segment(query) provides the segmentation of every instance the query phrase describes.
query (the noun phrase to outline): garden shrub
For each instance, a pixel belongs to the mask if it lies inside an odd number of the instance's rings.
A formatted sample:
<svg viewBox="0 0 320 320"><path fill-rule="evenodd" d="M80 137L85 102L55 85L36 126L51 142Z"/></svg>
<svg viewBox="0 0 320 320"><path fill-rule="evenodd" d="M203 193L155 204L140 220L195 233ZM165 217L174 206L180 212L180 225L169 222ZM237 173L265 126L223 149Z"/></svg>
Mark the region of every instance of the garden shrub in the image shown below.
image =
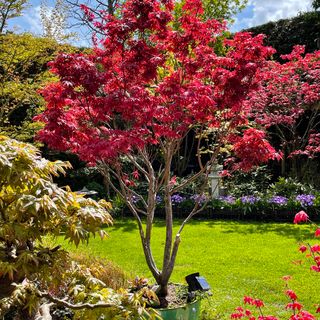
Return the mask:
<svg viewBox="0 0 320 320"><path fill-rule="evenodd" d="M320 128L319 124L320 116L319 112L320 92L319 71L320 73L320 50L313 53L305 54L305 47L297 44L289 55L280 55L284 62L269 61L268 66L261 71L260 76L261 81L260 86L249 95L247 102L249 106L255 106L249 118L255 119L256 122L267 127L268 131L268 138L273 146L281 150L282 158L277 167L274 162L273 167L279 171L282 176L290 176L294 177L300 181L306 181L306 177L310 178L310 168L315 168L313 163L319 154L318 146L319 144L319 132ZM313 177L310 181L317 182Z"/></svg>
<svg viewBox="0 0 320 320"><path fill-rule="evenodd" d="M172 195L173 210L176 216L183 219L198 201L201 204L205 204L205 208L198 214L198 218L248 219L268 221L291 221L293 212L303 209L308 209L314 220L318 218L318 214L320 211L320 193L310 185L298 182L294 179L280 177L277 181L272 184L265 183L264 176L267 176L266 180L270 179L271 177L265 167L252 174L248 173L237 174L235 180L243 181L243 184L237 184L230 179L235 188L229 190L231 194L214 198L208 194L199 194L195 192L196 188L187 188L178 193ZM113 206L112 211L114 216L120 215L125 216L131 215L120 196L115 196L112 201ZM160 218L164 218L164 199L163 194L159 194L156 198L157 209L156 210L156 216ZM134 201L138 207L142 204L138 198ZM253 178L252 187L249 182L251 174ZM145 189L141 188L141 194L146 195Z"/></svg>
<svg viewBox="0 0 320 320"><path fill-rule="evenodd" d="M288 19L283 19L273 22L269 22L265 24L251 28L246 30L256 35L261 33L266 35L266 43L276 49L277 53L274 55L276 59L279 59L281 54L286 54L290 53L294 45L305 45L307 53L313 52L319 49L320 12L305 12L307 13L302 13L295 17Z"/></svg>
<svg viewBox="0 0 320 320"><path fill-rule="evenodd" d="M0 134L6 135L26 142L33 142L33 138L35 134L42 126L32 121L33 116L40 112L44 105L43 98L36 92L48 82L54 80L53 75L48 72L47 63L53 59L60 51L73 52L79 50L72 46L59 44L52 39L42 38L37 38L30 34L16 34L9 33L0 35L0 103L1 107L0 118Z"/></svg>
<svg viewBox="0 0 320 320"><path fill-rule="evenodd" d="M37 317L41 310L50 310L52 304L71 309L82 318L94 319L103 314L110 318L118 316L122 319L137 319L144 310L144 297L142 292L132 293L126 289L121 288L125 281L125 274L115 267L96 259L81 257L74 259L70 258L69 254L58 245L49 245L43 241L43 237L48 235L57 236L62 235L73 244L87 243L90 237L97 234L103 239L106 234L101 225L113 223L109 212L111 205L103 199L97 202L71 191L69 187L59 188L52 180L52 176L64 172L71 164L59 161L51 162L41 157L39 151L31 145L1 136L0 137L0 250L0 317L12 317L25 320ZM107 287L106 280L114 289Z"/></svg>
<svg viewBox="0 0 320 320"><path fill-rule="evenodd" d="M93 277L98 279L102 281L107 287L116 290L123 288L128 288L131 277L119 267L112 262L105 259L90 255L87 253L76 253L74 252L70 254L70 259L78 264L83 266L85 268L89 269Z"/></svg>
<svg viewBox="0 0 320 320"><path fill-rule="evenodd" d="M292 178L279 177L278 181L270 185L269 189L269 193L272 193L281 196L287 197L291 197L292 195L305 194L316 191L312 186L298 181L296 179Z"/></svg>
<svg viewBox="0 0 320 320"><path fill-rule="evenodd" d="M227 187L227 192L233 196L238 197L247 195L260 194L262 190L266 190L270 184L272 180L272 173L270 169L266 166L258 166L258 167L249 172L234 172L231 176L223 178L223 186Z"/></svg>

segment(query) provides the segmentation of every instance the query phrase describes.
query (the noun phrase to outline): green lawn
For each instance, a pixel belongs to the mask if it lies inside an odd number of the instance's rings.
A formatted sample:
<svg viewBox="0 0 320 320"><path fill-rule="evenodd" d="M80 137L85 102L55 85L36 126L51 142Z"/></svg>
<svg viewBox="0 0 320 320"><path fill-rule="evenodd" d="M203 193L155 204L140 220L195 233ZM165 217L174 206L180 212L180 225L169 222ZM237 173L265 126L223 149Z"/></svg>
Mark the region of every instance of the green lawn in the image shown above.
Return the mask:
<svg viewBox="0 0 320 320"><path fill-rule="evenodd" d="M212 288L212 297L203 303L203 308L210 311L209 319L228 319L234 308L241 304L243 295L251 295L261 299L266 303L265 314L273 313L283 319L287 319L287 314L283 307L287 301L284 295L284 282L280 279L285 275L292 275L291 287L295 290L298 295L299 300L310 312L314 312L316 303L320 303L319 287L320 283L320 275L310 271L307 263L300 265L292 262L303 259L303 255L297 250L297 245L301 239L311 240L310 226L299 226L291 224L223 221L202 221L194 220L186 226L182 234L182 240L175 269L172 278L173 282L183 282L185 276L197 271L207 279ZM105 257L114 262L133 275L150 276L144 260L136 226L133 220L115 220L114 226L107 229L110 238L106 240L92 239L88 246L80 246L77 250L98 256ZM164 244L164 224L162 220L155 224L153 236L153 243L154 255L159 262ZM75 252L75 247L65 246Z"/></svg>

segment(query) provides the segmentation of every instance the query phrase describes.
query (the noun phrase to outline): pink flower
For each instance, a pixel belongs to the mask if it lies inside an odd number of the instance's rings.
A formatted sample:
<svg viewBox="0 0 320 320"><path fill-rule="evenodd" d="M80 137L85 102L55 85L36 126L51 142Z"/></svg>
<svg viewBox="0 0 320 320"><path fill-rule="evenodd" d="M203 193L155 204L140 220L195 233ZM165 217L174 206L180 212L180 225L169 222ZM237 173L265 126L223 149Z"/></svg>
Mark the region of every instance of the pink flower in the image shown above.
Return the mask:
<svg viewBox="0 0 320 320"><path fill-rule="evenodd" d="M299 252L300 250L303 254L307 249L308 248L304 245L301 245L299 248Z"/></svg>
<svg viewBox="0 0 320 320"><path fill-rule="evenodd" d="M220 176L223 177L227 177L231 176L230 172L227 170L223 170L220 172Z"/></svg>
<svg viewBox="0 0 320 320"><path fill-rule="evenodd" d="M254 305L258 308L265 306L264 305L263 301L258 299L257 298L254 302Z"/></svg>
<svg viewBox="0 0 320 320"><path fill-rule="evenodd" d="M292 303L288 303L286 307L286 309L299 310L303 309L302 308L302 305L298 302L296 301Z"/></svg>
<svg viewBox="0 0 320 320"><path fill-rule="evenodd" d="M245 311L245 315L248 317L251 316L252 312L250 310L246 309Z"/></svg>
<svg viewBox="0 0 320 320"><path fill-rule="evenodd" d="M235 308L235 310L239 312L243 312L245 310L243 308L239 306L240 307Z"/></svg>
<svg viewBox="0 0 320 320"><path fill-rule="evenodd" d="M311 246L311 252L320 252L320 245L318 244Z"/></svg>
<svg viewBox="0 0 320 320"><path fill-rule="evenodd" d="M313 315L306 311L301 311L300 314L300 319L305 320L316 320L316 319Z"/></svg>
<svg viewBox="0 0 320 320"><path fill-rule="evenodd" d="M287 289L286 294L291 300L296 300L297 298L297 296L293 290L288 290Z"/></svg>
<svg viewBox="0 0 320 320"><path fill-rule="evenodd" d="M285 281L288 281L292 279L293 278L289 275L285 276L284 276L281 278Z"/></svg>
<svg viewBox="0 0 320 320"><path fill-rule="evenodd" d="M316 228L318 229L315 231L315 237L320 237L320 228Z"/></svg>
<svg viewBox="0 0 320 320"><path fill-rule="evenodd" d="M177 181L177 177L175 176L173 176L170 181L169 184L173 186L174 185L175 185Z"/></svg>
<svg viewBox="0 0 320 320"><path fill-rule="evenodd" d="M320 256L316 256L315 255L314 260L317 264L319 267L320 265Z"/></svg>
<svg viewBox="0 0 320 320"><path fill-rule="evenodd" d="M316 272L320 272L320 267L318 266L313 265L309 268L312 270Z"/></svg>
<svg viewBox="0 0 320 320"><path fill-rule="evenodd" d="M244 302L245 304L249 304L253 305L254 303L254 299L248 296L244 296Z"/></svg>
<svg viewBox="0 0 320 320"><path fill-rule="evenodd" d="M231 319L240 319L245 316L244 315L243 313L242 313L235 313L231 314Z"/></svg>
<svg viewBox="0 0 320 320"><path fill-rule="evenodd" d="M136 170L135 169L132 173L132 174L135 179L139 179L139 172Z"/></svg>
<svg viewBox="0 0 320 320"><path fill-rule="evenodd" d="M294 219L294 223L297 224L301 222L306 222L309 218L309 217L305 211L302 210L296 214Z"/></svg>

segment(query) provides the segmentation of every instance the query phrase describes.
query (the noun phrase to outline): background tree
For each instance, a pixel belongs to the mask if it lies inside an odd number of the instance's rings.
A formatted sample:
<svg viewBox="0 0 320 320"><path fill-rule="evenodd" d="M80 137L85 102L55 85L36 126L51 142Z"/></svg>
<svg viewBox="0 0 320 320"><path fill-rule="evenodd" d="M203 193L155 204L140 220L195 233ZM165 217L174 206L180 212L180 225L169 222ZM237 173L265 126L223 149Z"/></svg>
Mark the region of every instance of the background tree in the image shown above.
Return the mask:
<svg viewBox="0 0 320 320"><path fill-rule="evenodd" d="M251 93L250 98L247 103L253 106L255 122L268 126L271 139L275 145L281 146L283 154L281 170L281 175L285 176L289 174L301 181L307 181L307 176L310 172L311 159L315 154L310 147L310 139L320 132L320 115L319 111L320 103L320 51L304 55L305 48L302 46L295 46L291 54L286 55L282 55L283 63L271 61L261 74L261 85L259 89ZM319 182L313 180L317 178L311 173L312 182ZM312 145L316 145L313 140ZM306 161L301 161L304 157Z"/></svg>
<svg viewBox="0 0 320 320"><path fill-rule="evenodd" d="M4 33L4 31L7 26L8 20L17 17L21 15L23 10L26 9L29 0L0 0L0 35Z"/></svg>
<svg viewBox="0 0 320 320"><path fill-rule="evenodd" d="M51 65L52 71L58 75L59 82L51 84L42 91L47 103L47 109L37 119L45 123L45 127L38 136L52 148L71 151L92 165L97 165L117 194L124 200L136 219L147 264L159 286L158 295L163 298L167 295L168 283L174 267L182 232L186 224L202 207L198 201L175 235L173 229L173 217L172 196L190 183L200 178L205 182L199 192L203 194L207 178L223 146L231 142L238 161L233 164L235 168L247 170L256 164L280 157L266 140L264 132L248 126L247 116L249 111L243 104L249 92L257 87L256 71L265 64L265 60L274 50L263 46L263 36L251 37L248 33L235 35L234 39L225 41L226 56L220 57L215 54L213 44L224 31L223 24L215 20L204 19L201 1L186 0L176 29L172 28L174 6L171 1L129 0L123 5L120 16L107 16L103 24L95 24L107 35L91 54L60 55ZM188 180L179 184L171 171L172 160L189 130L194 130L198 139L198 158L200 170L192 175ZM158 267L152 253L151 240L157 197L162 192L164 196L166 223L162 269ZM200 151L201 139L212 137L210 148L204 159ZM138 180L144 180L148 187L146 196L137 192L135 185ZM93 13L84 7L89 17ZM116 185L109 175L118 180ZM146 217L146 225L141 221ZM162 304L167 304L164 298Z"/></svg>
<svg viewBox="0 0 320 320"><path fill-rule="evenodd" d="M208 18L223 19L231 21L233 21L233 17L238 13L244 9L247 4L248 0L225 0L221 1L217 0L204 0L202 1L205 13L205 17Z"/></svg>
<svg viewBox="0 0 320 320"><path fill-rule="evenodd" d="M53 81L54 78L48 70L47 63L54 58L59 51L73 52L77 49L68 45L60 45L55 41L51 39L37 38L29 34L23 34L19 35L11 34L7 34L0 37L0 133L26 142L32 142L35 133L40 127L32 122L32 117L38 113L44 105L44 101L38 93L37 95L37 90L44 86L49 81Z"/></svg>
<svg viewBox="0 0 320 320"><path fill-rule="evenodd" d="M298 16L288 19L281 19L275 22L271 22L247 29L245 31L251 32L255 35L260 34L266 34L265 43L275 48L277 52L273 55L275 59L280 62L282 61L280 55L290 53L295 45L304 45L305 47L306 53L310 53L320 49L320 39L319 35L320 25L320 12L311 12L300 13Z"/></svg>
<svg viewBox="0 0 320 320"><path fill-rule="evenodd" d="M103 35L103 31L96 26L98 22L102 23L103 16L102 12L106 12L112 16L120 13L119 8L126 2L123 0L86 0L82 1L80 0L64 0L69 7L71 16L77 21L74 25L74 27L81 27L85 26L87 28L82 28L86 35L87 36L91 36L93 32ZM231 22L233 16L242 10L247 4L248 0L203 0L202 4L204 8L204 18L206 19L213 18L221 20L225 19ZM181 9L185 2L184 0L175 2L175 15L180 16L181 14ZM94 15L95 19L92 19Z"/></svg>
<svg viewBox="0 0 320 320"><path fill-rule="evenodd" d="M68 23L69 15L69 7L64 0L56 0L53 7L49 6L47 0L42 0L40 8L40 17L43 29L43 36L47 38L53 39L59 43L69 41L77 36L75 32L68 32L69 26L69 21Z"/></svg>
<svg viewBox="0 0 320 320"><path fill-rule="evenodd" d="M93 34L98 35L103 35L103 31L96 27L96 23L93 23L92 17L94 16L102 20L103 16L102 12L106 12L112 16L116 14L117 8L125 1L119 0L63 0L69 9L69 15L73 18L73 22L72 27L79 30L78 33L78 36L80 32L91 43Z"/></svg>

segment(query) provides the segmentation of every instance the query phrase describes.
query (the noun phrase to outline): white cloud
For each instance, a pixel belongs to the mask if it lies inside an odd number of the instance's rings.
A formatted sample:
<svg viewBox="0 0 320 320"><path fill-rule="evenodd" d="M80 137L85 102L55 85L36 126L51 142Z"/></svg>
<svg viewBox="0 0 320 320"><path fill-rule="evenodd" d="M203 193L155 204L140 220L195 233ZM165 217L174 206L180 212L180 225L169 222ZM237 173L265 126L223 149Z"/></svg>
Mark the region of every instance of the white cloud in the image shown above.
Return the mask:
<svg viewBox="0 0 320 320"><path fill-rule="evenodd" d="M237 16L234 24L231 29L233 31L238 31L244 28L248 28L266 23L270 21L276 21L280 19L284 19L296 16L299 12L310 11L312 8L311 4L313 0L249 0L247 8L241 13Z"/></svg>
<svg viewBox="0 0 320 320"><path fill-rule="evenodd" d="M42 26L40 16L40 6L35 6L26 11L27 12L23 15L22 19L25 23L23 24L27 25L24 27L30 32L37 35L42 34Z"/></svg>

